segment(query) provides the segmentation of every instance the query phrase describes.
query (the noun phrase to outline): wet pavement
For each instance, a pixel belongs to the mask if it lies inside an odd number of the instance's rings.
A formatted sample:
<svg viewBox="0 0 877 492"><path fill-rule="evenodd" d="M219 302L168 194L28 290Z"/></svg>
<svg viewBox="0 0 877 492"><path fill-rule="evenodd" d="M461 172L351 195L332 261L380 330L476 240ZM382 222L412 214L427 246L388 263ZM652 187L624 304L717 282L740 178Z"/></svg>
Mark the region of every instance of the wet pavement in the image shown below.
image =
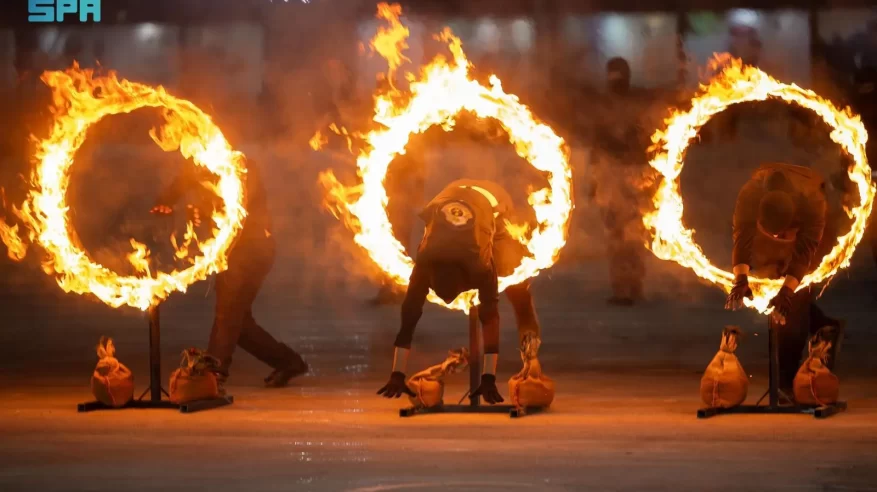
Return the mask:
<svg viewBox="0 0 877 492"><path fill-rule="evenodd" d="M738 353L751 378L750 401L762 394L766 383L763 319L752 313L727 314L720 309L721 295L704 286L691 299L670 303L655 291L644 306L631 309L606 307L599 296L605 283L594 280L592 290L571 292L570 286L605 277L599 261L574 271L538 281L534 288L545 332L541 356L546 372L557 380L559 394L549 412L514 420L505 415L424 415L406 419L397 417L404 400L387 401L374 395L388 374L397 309L365 307L368 287L334 311L303 303L292 310L280 291L267 288L257 307L257 318L280 338L300 350L313 366L313 372L285 389L264 389L258 385L268 370L246 354L238 355L230 387L235 405L188 416L168 410L135 410L76 414L76 403L89 400L88 379L95 360L92 345L103 332L117 337L118 357L134 371L139 392L146 384L146 321L140 314L109 309L82 298L58 295L50 288L5 307L0 413L0 490L350 490L877 490L877 385L871 353L877 342L870 318L874 278L862 264L863 281L840 281L822 303L829 312L845 311L851 326L840 374L850 411L821 422L808 416L724 416L705 421L696 419L699 375L718 347L722 324L736 321L750 330ZM172 370L182 347L204 344L210 320L210 301L198 296L199 286L187 296L172 299L163 309L164 378ZM467 342L464 316L429 307L416 336L413 370L441 361L444 351ZM512 327L503 330L500 377L503 381L519 368ZM450 380L446 402L463 396L467 378L463 373ZM54 304L52 312L27 307L27 303ZM512 319L503 301L503 318Z"/></svg>
<svg viewBox="0 0 877 492"><path fill-rule="evenodd" d="M277 214L278 262L255 306L256 320L277 337L303 353L313 371L286 389L272 390L259 387L268 370L247 354L237 354L230 383L235 405L189 416L166 410L76 413L76 404L90 399L88 381L95 363L94 345L102 334L114 337L119 359L134 371L138 393L147 387L147 325L143 314L126 309L114 310L83 297L65 295L38 268L35 257L19 265L0 260L0 490L84 491L89 490L403 491L410 490L674 490L877 490L877 331L874 320L877 272L867 247L858 252L851 268L837 277L820 302L827 313L848 319L848 336L838 371L850 411L821 422L808 416L725 416L697 421L699 376L718 349L723 325L740 324L746 333L737 354L751 376L750 403L759 397L766 385L766 319L752 311L723 312L723 294L677 266L647 256L647 302L634 308L612 308L603 303L610 293L597 212L583 205L577 209L570 243L557 267L537 277L533 289L544 332L540 360L559 388L554 406L546 413L513 420L504 415L430 415L399 419L403 400L385 401L374 394L390 372L393 339L398 326L398 308L366 306L375 289L344 232L326 227L335 220L311 211L317 199L307 193L282 193L291 175L269 181ZM184 348L205 345L211 323L213 298L209 282L200 283L162 305L163 378L168 378ZM410 372L441 362L447 350L467 344L465 317L429 306L415 336ZM733 208L734 187L719 190L710 179L698 207L695 195L691 219L709 256L727 258L728 226L714 217ZM520 368L510 306L501 301L503 323L499 369L500 391L507 396L505 380ZM446 402L464 395L466 374L451 379ZM314 175L300 182L316 183Z"/></svg>

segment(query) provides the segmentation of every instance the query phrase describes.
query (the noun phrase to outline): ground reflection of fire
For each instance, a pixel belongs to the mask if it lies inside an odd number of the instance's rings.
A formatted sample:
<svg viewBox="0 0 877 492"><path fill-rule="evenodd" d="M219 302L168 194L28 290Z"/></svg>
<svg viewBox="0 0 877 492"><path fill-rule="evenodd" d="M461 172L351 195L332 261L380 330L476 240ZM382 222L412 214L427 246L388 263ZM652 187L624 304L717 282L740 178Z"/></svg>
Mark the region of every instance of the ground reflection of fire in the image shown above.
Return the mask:
<svg viewBox="0 0 877 492"><path fill-rule="evenodd" d="M420 75L406 74L410 86L404 93L390 82L390 89L375 96L374 119L382 128L354 136L364 144L356 162L361 183L351 187L341 184L330 170L319 177L327 193L327 205L355 235L354 240L395 284L406 287L413 265L401 243L394 238L386 209L388 201L384 183L388 167L394 157L404 152L410 137L437 125L450 132L458 114L464 111L472 112L479 118L495 118L507 132L518 155L546 174L550 187L532 191L527 199L535 211L538 227L531 231L513 224L508 224L510 232L524 244L531 253L511 275L500 279L500 290L534 276L553 265L566 242L570 217L573 207L571 191L572 177L566 144L550 127L537 121L527 106L519 102L516 96L504 93L499 78L492 76L489 88L472 79L470 72L471 66L458 39L447 28L436 38L448 45L453 59L440 56L421 69ZM402 9L397 5L379 4L378 17L389 21L390 28L381 28L371 44L372 49L388 60L390 78L404 59L408 31L398 19ZM474 290L462 294L448 306L431 292L430 301L464 311L478 298ZM324 138L318 135L310 143L318 149ZM344 129L335 132L347 136Z"/></svg>
<svg viewBox="0 0 877 492"><path fill-rule="evenodd" d="M859 193L860 205L848 210L853 222L850 232L838 238L838 243L817 268L802 280L799 289L831 278L839 269L847 267L855 249L862 238L871 212L875 191L871 183L871 171L864 151L868 136L860 117L853 115L849 109L840 110L813 92L794 85L787 85L779 82L757 68L743 65L741 61L720 54L713 62L713 69L724 67L693 100L690 111L676 113L666 120L666 128L657 130L652 139L658 152L649 164L663 175L663 180L654 197L655 211L644 216L644 223L652 235L650 248L660 259L671 260L691 269L700 277L720 286L729 293L735 276L712 265L693 238L694 232L683 225L683 206L679 179L686 150L698 131L713 116L734 104L751 101L761 101L774 98L798 105L815 112L833 129L830 135L852 158L854 163L847 172ZM745 299L746 305L764 313L768 312L768 303L783 285L783 279L765 279L751 278L750 283L754 296L754 300Z"/></svg>
<svg viewBox="0 0 877 492"><path fill-rule="evenodd" d="M156 88L119 79L111 72L105 77L98 77L90 70L83 70L75 65L70 70L45 72L41 79L51 88L54 104L54 124L49 137L38 141L37 164L31 175L32 187L23 205L13 210L26 229L27 237L21 237L16 226L10 227L0 223L0 235L13 259L23 259L28 243L34 243L46 252L44 270L55 277L62 290L82 294L92 294L113 308L127 305L142 310L147 310L176 291L184 292L188 286L226 268L227 255L242 227L246 213L243 181L246 173L244 155L233 150L211 118L190 102L173 97L161 87ZM187 257L191 248L197 248L201 253L190 259L192 267L169 273L150 271L147 246L131 239L133 251L127 258L141 276L123 276L93 262L80 247L70 224L66 199L73 157L85 140L88 128L107 116L151 108L163 108L164 124L150 132L152 139L165 151L179 150L186 157L218 177L218 182L211 186L225 205L212 212L214 238L199 241L190 222L182 245L176 248L178 257Z"/></svg>

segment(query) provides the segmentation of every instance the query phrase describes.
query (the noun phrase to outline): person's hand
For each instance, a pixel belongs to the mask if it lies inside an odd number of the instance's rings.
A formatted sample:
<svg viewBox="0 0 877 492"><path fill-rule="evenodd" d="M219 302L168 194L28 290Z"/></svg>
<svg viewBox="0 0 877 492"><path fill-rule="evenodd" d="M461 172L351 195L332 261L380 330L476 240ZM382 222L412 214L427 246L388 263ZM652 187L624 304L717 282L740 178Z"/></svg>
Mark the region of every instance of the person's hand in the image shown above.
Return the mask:
<svg viewBox="0 0 877 492"><path fill-rule="evenodd" d="M190 217L194 227L201 227L200 209L192 205L188 205L187 208Z"/></svg>
<svg viewBox="0 0 877 492"><path fill-rule="evenodd" d="M745 274L738 274L735 279L731 292L728 294L725 306L725 309L732 310L736 310L742 308L744 304L743 298L754 299L753 293L748 283L748 276Z"/></svg>
<svg viewBox="0 0 877 492"><path fill-rule="evenodd" d="M150 213L160 215L169 215L173 213L173 207L166 205L155 205L150 211Z"/></svg>
<svg viewBox="0 0 877 492"><path fill-rule="evenodd" d="M414 392L409 389L406 383L406 377L404 373L397 371L391 373L388 383L378 390L377 394L387 398L398 398L405 394L409 396L416 396Z"/></svg>
<svg viewBox="0 0 877 492"><path fill-rule="evenodd" d="M472 396L480 396L490 405L503 402L504 400L500 394L496 386L496 379L495 375L489 374L483 374L481 378L481 383L477 389L473 392Z"/></svg>
<svg viewBox="0 0 877 492"><path fill-rule="evenodd" d="M773 299L769 302L768 307L772 307L771 318L780 325L786 325L786 319L789 315L791 310L794 291L789 287L784 285Z"/></svg>

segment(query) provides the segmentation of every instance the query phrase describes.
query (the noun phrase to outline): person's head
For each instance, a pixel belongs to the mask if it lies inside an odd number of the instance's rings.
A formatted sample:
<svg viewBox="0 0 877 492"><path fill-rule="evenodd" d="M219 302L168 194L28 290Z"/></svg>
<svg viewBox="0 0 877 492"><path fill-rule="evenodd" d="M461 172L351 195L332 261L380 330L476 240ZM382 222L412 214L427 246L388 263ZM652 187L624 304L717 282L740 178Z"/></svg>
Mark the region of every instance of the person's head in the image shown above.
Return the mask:
<svg viewBox="0 0 877 492"><path fill-rule="evenodd" d="M630 89L631 70L627 61L624 58L616 57L609 60L606 67L607 71L607 85L610 91L615 92L625 92Z"/></svg>
<svg viewBox="0 0 877 492"><path fill-rule="evenodd" d="M441 299L447 303L451 302L461 293L466 290L467 278L467 272L464 266L458 263L448 262L444 263L434 263L430 271L430 286Z"/></svg>
<svg viewBox="0 0 877 492"><path fill-rule="evenodd" d="M763 196L759 204L758 217L758 227L766 234L777 237L791 228L795 216L796 208L794 200L791 193L790 184L785 176L780 172L775 172L766 178L765 187L767 191Z"/></svg>

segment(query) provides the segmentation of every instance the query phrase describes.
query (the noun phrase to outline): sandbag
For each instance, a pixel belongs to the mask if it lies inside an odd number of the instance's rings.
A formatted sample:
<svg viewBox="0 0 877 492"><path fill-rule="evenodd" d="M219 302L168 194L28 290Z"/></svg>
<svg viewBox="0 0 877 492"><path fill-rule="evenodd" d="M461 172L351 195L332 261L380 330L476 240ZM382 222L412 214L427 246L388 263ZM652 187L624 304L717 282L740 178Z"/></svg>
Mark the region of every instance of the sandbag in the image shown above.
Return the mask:
<svg viewBox="0 0 877 492"><path fill-rule="evenodd" d="M414 397L408 396L413 406L419 408L428 408L443 405L444 378L449 375L460 371L468 365L468 351L465 347L458 350L451 350L445 361L413 375L406 383L408 387L415 395Z"/></svg>
<svg viewBox="0 0 877 492"><path fill-rule="evenodd" d="M826 366L827 358L832 342L820 338L818 334L809 341L809 355L796 374L793 384L794 396L797 404L819 406L837 403L839 396L839 378Z"/></svg>
<svg viewBox="0 0 877 492"><path fill-rule="evenodd" d="M734 353L737 347L741 330L735 326L729 326L724 328L720 349L706 369L701 381L700 390L702 401L711 408L729 408L737 406L744 402L748 392L749 380L742 366Z"/></svg>
<svg viewBox="0 0 877 492"><path fill-rule="evenodd" d="M541 363L536 358L528 359L524 358L524 369L509 380L509 392L512 404L518 407L549 407L555 395L555 381L542 373Z"/></svg>
<svg viewBox="0 0 877 492"><path fill-rule="evenodd" d="M219 366L219 361L215 358L198 349L191 348L183 351L180 366L171 374L169 388L169 398L174 403L181 404L194 401L214 399L219 397L219 386L215 372Z"/></svg>
<svg viewBox="0 0 877 492"><path fill-rule="evenodd" d="M134 386L133 373L115 358L115 348L111 338L101 337L96 349L99 359L91 379L91 389L96 400L108 406L119 408L125 405L133 398Z"/></svg>

